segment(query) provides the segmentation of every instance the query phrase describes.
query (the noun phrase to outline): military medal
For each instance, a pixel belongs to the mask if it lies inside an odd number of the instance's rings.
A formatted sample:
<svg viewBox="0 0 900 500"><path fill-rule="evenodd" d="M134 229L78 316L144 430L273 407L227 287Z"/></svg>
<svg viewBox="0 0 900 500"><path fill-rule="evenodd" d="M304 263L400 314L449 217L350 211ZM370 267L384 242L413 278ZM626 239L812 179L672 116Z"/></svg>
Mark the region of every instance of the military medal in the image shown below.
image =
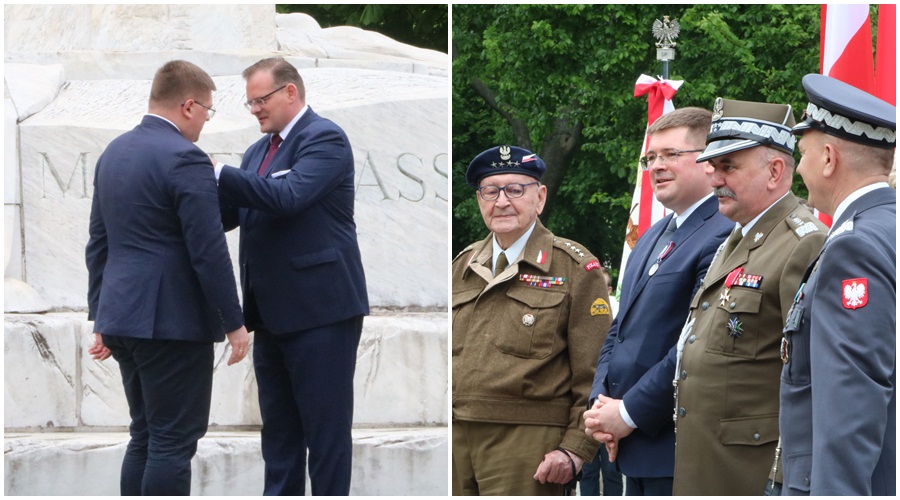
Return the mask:
<svg viewBox="0 0 900 500"><path fill-rule="evenodd" d="M657 257L653 265L649 268L648 273L651 277L655 274L659 268L660 265L665 258L667 258L675 246L674 241L669 241Z"/></svg>
<svg viewBox="0 0 900 500"><path fill-rule="evenodd" d="M725 291L719 295L720 302L720 306L725 307L727 303L731 300L730 293L730 289L735 283L743 271L743 267L738 267L731 272L727 277L725 283Z"/></svg>
<svg viewBox="0 0 900 500"><path fill-rule="evenodd" d="M736 315L732 315L727 325L729 333L733 338L738 338L742 336L743 330L743 326L741 322Z"/></svg>
<svg viewBox="0 0 900 500"><path fill-rule="evenodd" d="M530 286L545 288L550 288L554 286L562 285L566 281L566 277L548 277L525 274L519 274L519 281L525 282Z"/></svg>

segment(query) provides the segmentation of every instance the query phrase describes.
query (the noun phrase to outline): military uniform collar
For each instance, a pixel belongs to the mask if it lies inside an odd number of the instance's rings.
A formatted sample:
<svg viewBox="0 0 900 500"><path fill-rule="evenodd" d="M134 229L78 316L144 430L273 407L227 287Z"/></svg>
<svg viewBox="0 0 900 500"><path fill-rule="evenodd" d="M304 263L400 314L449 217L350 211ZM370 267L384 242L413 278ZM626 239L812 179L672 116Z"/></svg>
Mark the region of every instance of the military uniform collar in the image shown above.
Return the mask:
<svg viewBox="0 0 900 500"><path fill-rule="evenodd" d="M835 222L841 220L842 216L849 206L855 201L866 194L877 189L884 188L891 188L885 181L877 183L865 186L849 194L837 207L833 215L833 219ZM832 230L835 228L832 225Z"/></svg>

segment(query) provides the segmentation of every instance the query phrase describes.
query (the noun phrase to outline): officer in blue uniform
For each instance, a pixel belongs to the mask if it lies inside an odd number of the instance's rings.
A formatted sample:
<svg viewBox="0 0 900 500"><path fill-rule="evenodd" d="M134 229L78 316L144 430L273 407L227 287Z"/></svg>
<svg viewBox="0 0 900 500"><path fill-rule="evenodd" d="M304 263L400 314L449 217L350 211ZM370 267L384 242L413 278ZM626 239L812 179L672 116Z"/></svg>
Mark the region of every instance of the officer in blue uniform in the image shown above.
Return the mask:
<svg viewBox="0 0 900 500"><path fill-rule="evenodd" d="M802 121L792 131L801 137L798 145L803 157L797 169L809 190L809 203L823 213L833 215L834 222L822 250L806 272L785 325L782 358L780 431L782 435L783 493L797 495L896 495L896 193L887 183L894 156L897 108L856 88L826 76L811 74L801 80L810 100Z"/></svg>

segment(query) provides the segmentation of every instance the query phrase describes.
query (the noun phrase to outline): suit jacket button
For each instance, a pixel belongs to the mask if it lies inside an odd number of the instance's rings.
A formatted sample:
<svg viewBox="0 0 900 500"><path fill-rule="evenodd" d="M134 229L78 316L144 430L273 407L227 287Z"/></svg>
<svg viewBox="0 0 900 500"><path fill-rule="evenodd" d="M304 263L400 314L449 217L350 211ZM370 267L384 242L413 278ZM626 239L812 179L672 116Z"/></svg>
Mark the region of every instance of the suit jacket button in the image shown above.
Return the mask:
<svg viewBox="0 0 900 500"><path fill-rule="evenodd" d="M679 410L679 414L682 418L683 417L686 415L686 411L685 408L681 407Z"/></svg>

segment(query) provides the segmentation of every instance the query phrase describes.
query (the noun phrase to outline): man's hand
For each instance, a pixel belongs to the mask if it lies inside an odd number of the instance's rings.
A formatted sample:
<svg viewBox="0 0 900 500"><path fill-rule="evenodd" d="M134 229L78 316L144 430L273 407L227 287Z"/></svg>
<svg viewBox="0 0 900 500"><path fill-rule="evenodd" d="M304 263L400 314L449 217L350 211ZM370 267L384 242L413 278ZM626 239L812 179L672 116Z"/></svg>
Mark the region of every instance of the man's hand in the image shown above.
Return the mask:
<svg viewBox="0 0 900 500"><path fill-rule="evenodd" d="M97 361L103 361L111 356L111 352L103 343L101 334L97 333L94 333L94 344L89 348L88 353L91 354L93 359Z"/></svg>
<svg viewBox="0 0 900 500"><path fill-rule="evenodd" d="M558 450L554 450L544 456L543 460L539 465L533 478L543 484L549 483L565 484L573 479L571 462L574 461L576 474L581 470L584 460L575 454L570 454L572 459L570 460L569 455L564 452Z"/></svg>
<svg viewBox="0 0 900 500"><path fill-rule="evenodd" d="M587 433L592 436L597 431L611 435L617 441L631 434L634 429L627 424L622 417L620 411L619 406L623 401L607 397L599 394L592 410L585 411L584 416ZM609 438L604 440L597 440L609 442Z"/></svg>
<svg viewBox="0 0 900 500"><path fill-rule="evenodd" d="M227 364L230 365L229 366L241 361L247 354L249 343L249 335L245 326L241 326L240 328L234 331L227 333L227 339L232 349L232 353Z"/></svg>

